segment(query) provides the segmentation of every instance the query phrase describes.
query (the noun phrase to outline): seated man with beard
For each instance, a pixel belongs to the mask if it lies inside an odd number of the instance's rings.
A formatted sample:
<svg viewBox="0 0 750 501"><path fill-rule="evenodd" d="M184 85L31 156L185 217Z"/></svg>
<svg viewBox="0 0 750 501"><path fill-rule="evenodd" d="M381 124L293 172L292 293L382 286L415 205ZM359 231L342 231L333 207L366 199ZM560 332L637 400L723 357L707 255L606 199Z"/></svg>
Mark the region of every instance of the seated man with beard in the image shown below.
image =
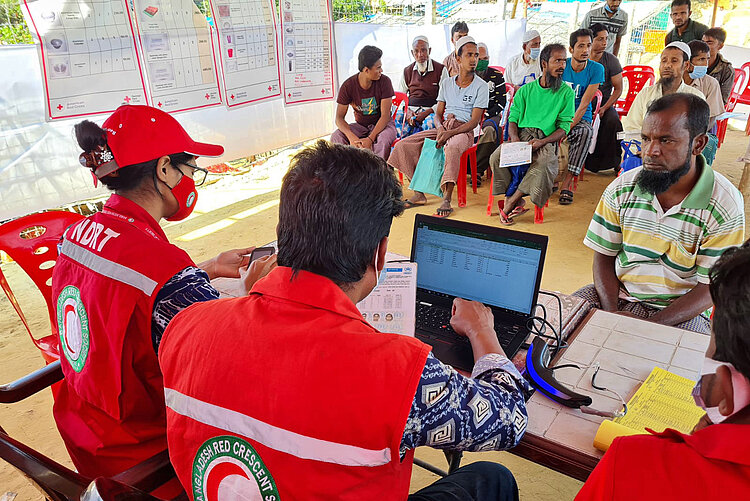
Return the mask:
<svg viewBox="0 0 750 501"><path fill-rule="evenodd" d="M710 112L705 100L692 94L676 93L659 98L649 106L641 131L643 167L630 170L616 179L604 190L583 243L595 251L593 268L594 282L573 294L592 303L594 307L706 334L710 333L710 321L704 313L712 304L709 292L709 271L725 249L742 244L745 226L743 197L730 181L707 166L701 153L708 140L706 133Z"/></svg>

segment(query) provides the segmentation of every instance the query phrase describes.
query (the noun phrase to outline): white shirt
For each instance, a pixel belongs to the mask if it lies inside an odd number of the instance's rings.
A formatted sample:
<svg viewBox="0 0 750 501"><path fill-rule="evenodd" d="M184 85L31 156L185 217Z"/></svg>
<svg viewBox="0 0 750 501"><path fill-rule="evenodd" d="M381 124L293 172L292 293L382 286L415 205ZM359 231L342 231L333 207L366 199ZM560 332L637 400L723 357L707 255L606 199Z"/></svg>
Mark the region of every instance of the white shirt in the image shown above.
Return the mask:
<svg viewBox="0 0 750 501"><path fill-rule="evenodd" d="M657 81L653 85L643 88L636 96L627 115L622 119L623 131L633 133L640 133L647 109L650 104L663 96L661 84ZM693 94L705 99L705 97L701 91L682 82L676 92Z"/></svg>
<svg viewBox="0 0 750 501"><path fill-rule="evenodd" d="M710 111L710 123L709 128L713 127L716 117L725 111L724 103L722 98L720 85L716 79L709 75L696 79L694 79L690 86L699 90L704 94L706 100L709 105Z"/></svg>
<svg viewBox="0 0 750 501"><path fill-rule="evenodd" d="M504 72L505 81L513 84L519 86L537 79L541 76L540 59L532 60L531 59L529 64L525 64L522 53L512 57L506 67L505 74Z"/></svg>

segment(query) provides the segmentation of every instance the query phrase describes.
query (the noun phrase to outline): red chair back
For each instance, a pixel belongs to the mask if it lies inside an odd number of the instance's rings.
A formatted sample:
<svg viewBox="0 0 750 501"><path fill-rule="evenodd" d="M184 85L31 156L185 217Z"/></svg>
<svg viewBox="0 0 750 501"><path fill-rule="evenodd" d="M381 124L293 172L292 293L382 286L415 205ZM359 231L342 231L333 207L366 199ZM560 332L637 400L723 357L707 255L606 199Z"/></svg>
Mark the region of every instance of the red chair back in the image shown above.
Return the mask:
<svg viewBox="0 0 750 501"><path fill-rule="evenodd" d="M57 245L63 233L68 226L84 218L80 214L64 211L51 211L21 217L0 226L0 249L6 252L28 275L43 295L48 308L52 333L42 338L35 338L21 309L4 276L0 270L0 285L21 319L35 345L40 349L47 363L59 359L57 335L57 324L52 303L51 279L54 265L58 256Z"/></svg>
<svg viewBox="0 0 750 501"><path fill-rule="evenodd" d="M734 84L725 108L726 112L732 112L743 93L747 90L748 84L748 76L743 69L736 69ZM728 123L728 119L717 121L717 137L719 145L721 147L725 137Z"/></svg>
<svg viewBox="0 0 750 501"><path fill-rule="evenodd" d="M490 66L490 68L492 68L498 71L499 71L504 74L505 72L505 68L501 66Z"/></svg>
<svg viewBox="0 0 750 501"><path fill-rule="evenodd" d="M739 104L743 104L750 105L750 62L745 62L742 66L740 70L745 76L745 78L748 83L745 87L745 90L742 92L737 101ZM738 70L735 68L735 81L737 78L737 74Z"/></svg>
<svg viewBox="0 0 750 501"><path fill-rule="evenodd" d="M397 112L401 104L403 103L404 107L405 114L408 107L408 94L401 92L394 92L395 95L392 101L392 110L393 108L392 119L395 120Z"/></svg>
<svg viewBox="0 0 750 501"><path fill-rule="evenodd" d="M652 85L656 79L654 69L648 66L634 65L628 65L623 68L622 76L623 80L627 82L627 92L624 99L619 99L616 104L616 108L621 117L627 114L637 94L647 85Z"/></svg>

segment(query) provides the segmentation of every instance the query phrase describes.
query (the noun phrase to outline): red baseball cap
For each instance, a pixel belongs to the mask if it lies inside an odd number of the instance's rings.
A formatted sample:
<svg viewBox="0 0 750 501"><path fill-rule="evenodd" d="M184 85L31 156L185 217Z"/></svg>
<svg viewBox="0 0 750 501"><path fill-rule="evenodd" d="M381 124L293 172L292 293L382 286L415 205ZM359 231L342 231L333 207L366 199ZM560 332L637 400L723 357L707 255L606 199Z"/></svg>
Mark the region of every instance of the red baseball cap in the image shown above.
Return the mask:
<svg viewBox="0 0 750 501"><path fill-rule="evenodd" d="M139 105L122 105L102 124L106 134L107 144L117 164L120 168L157 159L166 155L185 153L196 156L216 157L222 155L224 151L223 146L193 141L175 118L163 111L149 106Z"/></svg>

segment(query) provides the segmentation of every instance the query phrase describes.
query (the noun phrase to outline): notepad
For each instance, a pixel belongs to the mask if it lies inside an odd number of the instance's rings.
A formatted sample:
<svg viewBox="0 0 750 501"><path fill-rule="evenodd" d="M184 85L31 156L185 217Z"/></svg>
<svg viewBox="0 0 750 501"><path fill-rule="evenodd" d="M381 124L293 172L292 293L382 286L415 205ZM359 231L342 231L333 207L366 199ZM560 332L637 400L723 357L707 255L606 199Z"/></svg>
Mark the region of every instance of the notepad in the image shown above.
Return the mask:
<svg viewBox="0 0 750 501"><path fill-rule="evenodd" d="M502 144L500 155L500 167L508 167L529 164L532 158L532 146L526 142L510 142Z"/></svg>
<svg viewBox="0 0 750 501"><path fill-rule="evenodd" d="M660 433L668 427L688 434L705 412L696 405L691 394L695 383L691 380L657 367L656 366L628 403L628 413L623 417L605 421L600 425L594 440L594 445L598 450L606 451L614 439L621 436L647 433L646 428Z"/></svg>

